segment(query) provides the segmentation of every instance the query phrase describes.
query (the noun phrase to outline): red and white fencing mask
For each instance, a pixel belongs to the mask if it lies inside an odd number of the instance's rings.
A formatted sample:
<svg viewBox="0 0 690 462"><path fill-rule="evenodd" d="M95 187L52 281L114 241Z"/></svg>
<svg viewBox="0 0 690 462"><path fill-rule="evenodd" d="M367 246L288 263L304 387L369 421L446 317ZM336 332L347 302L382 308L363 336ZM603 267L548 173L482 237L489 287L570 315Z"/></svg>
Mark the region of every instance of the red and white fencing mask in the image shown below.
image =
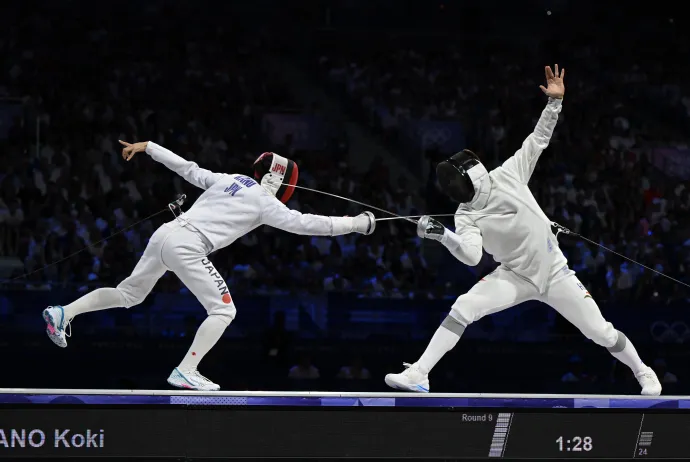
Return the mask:
<svg viewBox="0 0 690 462"><path fill-rule="evenodd" d="M283 203L287 203L293 194L299 175L297 164L293 161L272 152L265 152L256 160L253 167L255 180L260 181L261 185Z"/></svg>

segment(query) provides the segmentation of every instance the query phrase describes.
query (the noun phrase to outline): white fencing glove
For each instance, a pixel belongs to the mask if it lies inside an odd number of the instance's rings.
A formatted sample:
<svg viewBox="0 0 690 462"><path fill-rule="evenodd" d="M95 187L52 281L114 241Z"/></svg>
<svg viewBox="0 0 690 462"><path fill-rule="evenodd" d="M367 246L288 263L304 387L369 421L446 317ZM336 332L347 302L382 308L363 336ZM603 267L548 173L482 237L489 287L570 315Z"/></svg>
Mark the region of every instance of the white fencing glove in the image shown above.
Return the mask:
<svg viewBox="0 0 690 462"><path fill-rule="evenodd" d="M353 218L353 231L366 235L370 235L374 232L376 225L375 217L371 211L367 211L360 214Z"/></svg>
<svg viewBox="0 0 690 462"><path fill-rule="evenodd" d="M444 236L446 229L442 224L433 218L426 216L422 216L419 220L417 226L417 235L421 238L425 238L435 240L441 242Z"/></svg>

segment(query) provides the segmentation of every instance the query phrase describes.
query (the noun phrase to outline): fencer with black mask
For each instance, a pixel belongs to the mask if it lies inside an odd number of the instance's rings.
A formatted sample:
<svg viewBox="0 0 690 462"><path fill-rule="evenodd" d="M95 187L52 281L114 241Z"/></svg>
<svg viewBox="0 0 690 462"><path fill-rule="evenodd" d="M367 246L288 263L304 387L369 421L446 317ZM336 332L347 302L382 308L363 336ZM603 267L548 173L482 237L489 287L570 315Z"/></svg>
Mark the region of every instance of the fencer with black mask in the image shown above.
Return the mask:
<svg viewBox="0 0 690 462"><path fill-rule="evenodd" d="M527 185L541 154L548 145L562 109L564 90L564 69L560 73L556 64L554 73L550 67L545 68L547 87L539 86L549 98L534 131L526 139L516 153L497 168L489 173L472 151L465 150L440 163L437 168L438 182L443 192L459 204L455 218L455 233L427 215L419 219L417 230L419 237L440 241L459 261L474 267L480 262L483 247L499 264L498 268L480 281L467 293L459 297L417 362L407 365L403 373L386 375L385 381L391 387L407 391L428 392L430 372L444 354L451 350L469 325L487 315L501 311L529 300L540 300L556 310L588 338L607 349L612 355L630 368L641 386L643 395L660 395L661 385L654 371L643 363L629 339L604 319L595 301L570 268L553 232L550 221L539 206Z"/></svg>

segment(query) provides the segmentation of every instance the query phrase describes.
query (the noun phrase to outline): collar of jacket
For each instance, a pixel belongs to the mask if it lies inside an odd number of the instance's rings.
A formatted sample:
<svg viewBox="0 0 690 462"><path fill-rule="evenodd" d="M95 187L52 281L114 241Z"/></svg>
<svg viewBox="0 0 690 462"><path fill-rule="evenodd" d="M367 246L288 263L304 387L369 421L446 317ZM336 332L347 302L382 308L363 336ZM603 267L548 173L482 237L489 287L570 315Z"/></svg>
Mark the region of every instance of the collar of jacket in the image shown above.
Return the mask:
<svg viewBox="0 0 690 462"><path fill-rule="evenodd" d="M473 210L479 210L485 207L489 199L491 187L491 179L488 172L482 163L479 163L467 171L468 174L472 182L475 192L475 194L472 200L469 204Z"/></svg>
<svg viewBox="0 0 690 462"><path fill-rule="evenodd" d="M276 196L279 189L282 186L284 177L281 175L270 173L264 175L261 181L261 186L268 191L271 195Z"/></svg>

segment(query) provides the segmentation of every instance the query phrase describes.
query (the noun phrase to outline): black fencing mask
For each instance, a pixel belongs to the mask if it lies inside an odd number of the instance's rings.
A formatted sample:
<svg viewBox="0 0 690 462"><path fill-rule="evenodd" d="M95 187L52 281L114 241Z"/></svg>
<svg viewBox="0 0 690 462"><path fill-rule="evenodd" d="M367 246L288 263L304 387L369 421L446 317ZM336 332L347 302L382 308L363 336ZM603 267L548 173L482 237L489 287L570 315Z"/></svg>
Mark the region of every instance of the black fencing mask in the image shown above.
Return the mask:
<svg viewBox="0 0 690 462"><path fill-rule="evenodd" d="M474 197L475 193L473 184L468 172L469 169L480 163L476 155L472 151L464 150L455 154L450 158L438 164L436 170L438 181L444 193L454 200L459 203L470 203Z"/></svg>

